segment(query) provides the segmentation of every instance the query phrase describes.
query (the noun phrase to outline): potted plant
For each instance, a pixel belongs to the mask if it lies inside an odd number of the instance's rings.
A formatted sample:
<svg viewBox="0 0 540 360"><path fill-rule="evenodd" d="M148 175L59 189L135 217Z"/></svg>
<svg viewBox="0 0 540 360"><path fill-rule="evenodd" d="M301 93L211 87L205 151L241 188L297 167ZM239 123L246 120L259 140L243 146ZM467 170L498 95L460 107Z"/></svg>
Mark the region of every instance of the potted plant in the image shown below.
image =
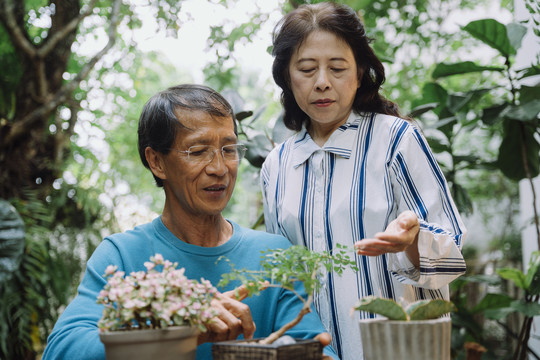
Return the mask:
<svg viewBox="0 0 540 360"><path fill-rule="evenodd" d="M286 331L298 324L306 314L310 312L314 294L321 287L321 277L325 276L327 272L333 270L340 274L347 268L351 268L357 271L355 263L346 253L346 248L339 245L333 253L325 252L314 252L303 246L297 245L284 249L270 249L262 252L261 259L261 270L236 269L231 262L231 272L222 275L222 278L218 286L225 286L232 281L238 281L248 288L248 296L256 295L268 287L277 287L292 291L304 304L300 311L294 319L267 337L249 340L224 341L213 344L212 349L214 360L279 359L322 359L322 346L319 341L295 339L284 335ZM302 284L308 297L302 297L294 287L298 283Z"/></svg>
<svg viewBox="0 0 540 360"><path fill-rule="evenodd" d="M365 360L427 359L450 360L451 332L451 320L450 316L442 317L444 315L457 310L452 302L440 299L416 301L406 306L399 304L393 300L371 296L367 296L360 299L352 310L363 311L384 316L377 318L360 320L360 328Z"/></svg>
<svg viewBox="0 0 540 360"><path fill-rule="evenodd" d="M164 259L160 254L150 257L150 262L145 262L146 271L133 272L126 277L124 271L117 271L117 266L109 265L104 275L108 280L98 297L97 302L104 305L103 315L98 323L101 341L105 344L106 359L170 359L191 360L195 359L197 340L200 331L207 331L204 325L216 315L210 307L211 301L217 291L209 281L203 279L199 282L185 277L184 268L176 269L177 264Z"/></svg>

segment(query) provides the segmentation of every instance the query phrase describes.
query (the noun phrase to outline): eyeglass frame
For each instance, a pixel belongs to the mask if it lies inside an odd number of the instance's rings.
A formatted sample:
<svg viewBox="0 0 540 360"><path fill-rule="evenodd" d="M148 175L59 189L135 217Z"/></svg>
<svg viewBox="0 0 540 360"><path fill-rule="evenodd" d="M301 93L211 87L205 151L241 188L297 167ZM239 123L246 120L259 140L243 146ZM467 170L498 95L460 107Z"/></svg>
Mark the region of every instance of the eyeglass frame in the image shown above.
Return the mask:
<svg viewBox="0 0 540 360"><path fill-rule="evenodd" d="M197 163L196 161L190 160L190 153L196 152L189 150L195 147L204 147L213 148L212 153L212 157L206 162L200 162L199 165L207 165L211 163L214 159L217 151L220 150L222 158L224 162L229 162L240 163L242 159L245 155L247 148L245 144L239 143L235 143L237 144L233 144L223 145L220 149L210 145L195 145L191 146L186 150L168 149L182 154L187 154L187 158L189 162L193 163ZM238 160L230 160L226 159L223 152L223 148L229 146L236 146L238 155Z"/></svg>

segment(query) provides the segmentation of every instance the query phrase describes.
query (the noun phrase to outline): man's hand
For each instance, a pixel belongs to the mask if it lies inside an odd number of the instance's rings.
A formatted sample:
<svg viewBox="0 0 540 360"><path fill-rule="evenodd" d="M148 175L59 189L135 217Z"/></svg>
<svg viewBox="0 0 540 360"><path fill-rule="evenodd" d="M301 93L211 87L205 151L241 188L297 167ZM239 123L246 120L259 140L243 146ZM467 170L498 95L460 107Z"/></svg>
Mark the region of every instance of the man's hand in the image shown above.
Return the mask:
<svg viewBox="0 0 540 360"><path fill-rule="evenodd" d="M255 324L252 318L249 306L241 302L248 294L247 288L243 285L235 289L224 293L219 293L212 302L213 309L217 311L218 315L214 318L206 325L207 331L199 335L198 342L199 345L206 342L213 342L229 340L234 340L242 333L245 339L251 339L255 331Z"/></svg>
<svg viewBox="0 0 540 360"><path fill-rule="evenodd" d="M389 224L384 232L376 233L372 239L367 238L355 243L355 247L359 255L376 256L387 253L394 253L406 251L411 261L415 266L419 266L419 257L417 243L419 230L420 228L417 216L411 211L405 211Z"/></svg>

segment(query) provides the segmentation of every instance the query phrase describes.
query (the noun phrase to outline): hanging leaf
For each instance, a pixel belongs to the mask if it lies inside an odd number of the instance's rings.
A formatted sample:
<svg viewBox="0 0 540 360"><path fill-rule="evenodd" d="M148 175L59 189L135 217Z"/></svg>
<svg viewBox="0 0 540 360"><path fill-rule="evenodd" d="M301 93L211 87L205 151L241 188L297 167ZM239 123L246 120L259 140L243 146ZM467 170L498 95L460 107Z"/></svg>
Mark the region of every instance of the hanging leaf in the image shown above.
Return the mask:
<svg viewBox="0 0 540 360"><path fill-rule="evenodd" d="M508 295L504 294L500 294L488 293L482 299L472 310L473 313L480 313L486 310L491 309L491 310L509 307L513 300L513 298Z"/></svg>
<svg viewBox="0 0 540 360"><path fill-rule="evenodd" d="M460 74L464 74L469 73L485 71L503 71L505 67L489 66L484 66L478 65L471 61L462 62L450 64L441 63L437 65L432 74L432 78L437 78Z"/></svg>
<svg viewBox="0 0 540 360"><path fill-rule="evenodd" d="M528 317L533 317L539 315L540 315L540 304L535 302L527 302L523 300L517 300L512 302L511 307L513 309L516 311L521 313Z"/></svg>
<svg viewBox="0 0 540 360"><path fill-rule="evenodd" d="M520 180L526 178L527 174L525 170L522 149L523 145L526 150L525 156L530 174L534 178L539 174L540 166L540 145L535 137L535 129L519 121L508 119L504 119L504 136L499 149L497 164L504 175L513 180Z"/></svg>
<svg viewBox="0 0 540 360"><path fill-rule="evenodd" d="M0 284L10 279L13 273L19 266L25 243L25 227L22 219L14 207L6 200L0 199Z"/></svg>
<svg viewBox="0 0 540 360"><path fill-rule="evenodd" d="M520 91L520 101L522 104L535 100L540 99L540 86L530 86L522 85Z"/></svg>
<svg viewBox="0 0 540 360"><path fill-rule="evenodd" d="M524 26L520 24L515 23L511 23L507 25L506 25L508 37L511 45L513 48L517 50L521 48L523 38L527 32L527 28Z"/></svg>
<svg viewBox="0 0 540 360"><path fill-rule="evenodd" d="M510 105L507 109L505 113L505 117L513 120L524 121L529 122L537 119L540 112L540 99L535 99L528 102L517 105Z"/></svg>
<svg viewBox="0 0 540 360"><path fill-rule="evenodd" d="M501 121L502 121L504 114L505 109L509 106L507 103L502 103L504 104L500 104L490 107L484 108L482 114L482 122L488 126L492 126Z"/></svg>
<svg viewBox="0 0 540 360"><path fill-rule="evenodd" d="M248 161L255 167L260 168L272 148L272 145L270 141L264 134L259 134L249 138L245 143L248 149L245 156Z"/></svg>
<svg viewBox="0 0 540 360"><path fill-rule="evenodd" d="M433 102L435 103L429 103L417 106L411 110L411 112L407 115L412 118L416 118L427 112L436 108L439 104L438 102Z"/></svg>
<svg viewBox="0 0 540 360"><path fill-rule="evenodd" d="M507 27L496 20L492 19L484 19L473 21L466 25L463 29L469 33L474 37L500 52L505 58L516 54L516 50L512 45L508 37Z"/></svg>
<svg viewBox="0 0 540 360"><path fill-rule="evenodd" d="M525 275L520 270L513 268L500 268L502 269L497 269L496 271L501 277L501 278L513 281L515 285L522 289L526 290L527 288L526 280L525 279Z"/></svg>
<svg viewBox="0 0 540 360"><path fill-rule="evenodd" d="M528 289L528 291L531 295L535 295L540 294L540 251L533 251L531 255L525 281Z"/></svg>

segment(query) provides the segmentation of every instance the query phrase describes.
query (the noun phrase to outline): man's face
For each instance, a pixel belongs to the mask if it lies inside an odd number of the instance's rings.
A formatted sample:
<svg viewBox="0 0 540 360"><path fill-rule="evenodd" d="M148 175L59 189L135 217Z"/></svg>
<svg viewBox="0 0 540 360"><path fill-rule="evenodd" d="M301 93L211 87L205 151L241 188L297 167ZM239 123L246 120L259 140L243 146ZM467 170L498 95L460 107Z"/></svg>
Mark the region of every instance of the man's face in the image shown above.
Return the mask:
<svg viewBox="0 0 540 360"><path fill-rule="evenodd" d="M164 163L165 173L164 186L168 203L177 211L183 212L187 216L212 216L219 215L226 206L232 194L237 176L238 162L225 161L221 153L221 147L237 143L237 137L234 132L234 124L231 117L217 117L202 111L188 111L182 110L176 113L178 119L187 129L180 128L178 132L170 153L164 156ZM189 160L186 153L181 153L177 151L187 151L191 146L204 145L214 149L219 149L209 163L200 163L194 160L195 156L191 155Z"/></svg>

